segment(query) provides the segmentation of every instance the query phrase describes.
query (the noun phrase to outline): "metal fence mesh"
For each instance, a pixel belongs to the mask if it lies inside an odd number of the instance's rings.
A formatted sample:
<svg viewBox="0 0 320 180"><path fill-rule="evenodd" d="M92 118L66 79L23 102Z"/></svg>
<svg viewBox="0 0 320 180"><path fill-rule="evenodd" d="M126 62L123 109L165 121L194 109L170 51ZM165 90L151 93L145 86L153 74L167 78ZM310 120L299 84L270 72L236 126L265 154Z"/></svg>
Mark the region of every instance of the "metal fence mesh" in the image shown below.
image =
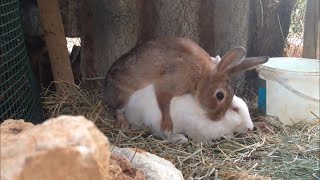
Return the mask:
<svg viewBox="0 0 320 180"><path fill-rule="evenodd" d="M38 88L32 73L31 68L27 56L20 16L19 0L0 0L0 120L2 121L9 118L17 119L22 118L26 120L35 123L41 122L43 119L43 115Z"/></svg>

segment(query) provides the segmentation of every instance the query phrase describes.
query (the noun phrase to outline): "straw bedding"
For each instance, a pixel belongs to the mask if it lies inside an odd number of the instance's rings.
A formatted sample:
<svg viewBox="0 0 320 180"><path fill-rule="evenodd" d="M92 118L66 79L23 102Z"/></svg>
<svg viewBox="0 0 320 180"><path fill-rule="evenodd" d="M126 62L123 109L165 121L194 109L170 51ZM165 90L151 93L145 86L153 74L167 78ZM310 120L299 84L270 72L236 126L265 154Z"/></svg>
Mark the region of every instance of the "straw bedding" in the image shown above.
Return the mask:
<svg viewBox="0 0 320 180"><path fill-rule="evenodd" d="M187 144L174 145L151 135L147 129L139 130L134 129L124 130L120 130L115 127L112 119L108 113L108 110L99 99L96 92L88 92L77 87L71 89L61 83L60 84L64 89L63 93L52 92L47 89L43 95L43 103L46 113L46 118L58 116L62 114L79 115L83 115L90 120L94 122L97 126L108 138L112 144L121 147L130 147L142 149L155 154L172 162L176 167L182 171L185 179L294 179L319 179L320 175L319 165L320 153L320 119L314 124L303 122L290 126L285 126L279 122L276 118L260 116L254 113L252 115L255 126L255 130L247 134L239 134L233 139L223 139L212 145L191 142Z"/></svg>

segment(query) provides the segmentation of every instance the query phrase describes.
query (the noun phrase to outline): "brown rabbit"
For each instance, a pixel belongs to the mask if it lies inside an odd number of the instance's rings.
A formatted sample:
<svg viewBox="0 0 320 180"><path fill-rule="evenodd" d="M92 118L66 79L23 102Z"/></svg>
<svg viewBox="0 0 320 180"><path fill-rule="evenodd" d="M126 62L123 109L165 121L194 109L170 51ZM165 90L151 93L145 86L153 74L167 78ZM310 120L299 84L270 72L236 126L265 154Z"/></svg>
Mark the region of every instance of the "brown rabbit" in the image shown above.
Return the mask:
<svg viewBox="0 0 320 180"><path fill-rule="evenodd" d="M268 61L268 57L263 57L245 58L245 50L242 46L234 48L225 54L217 66L213 63L208 53L191 40L184 38L158 38L139 45L135 47L130 51L119 58L110 68L106 75L103 90L103 96L108 105L116 110L116 119L122 128L126 128L128 123L121 110L127 103L130 96L136 91L152 83L154 84L158 103L162 116L161 130L166 134L171 134L173 126L169 111L171 98L188 93L192 93L208 113L208 117L213 120L218 120L224 115L231 103L234 93L231 84L231 75L238 72L248 69Z"/></svg>

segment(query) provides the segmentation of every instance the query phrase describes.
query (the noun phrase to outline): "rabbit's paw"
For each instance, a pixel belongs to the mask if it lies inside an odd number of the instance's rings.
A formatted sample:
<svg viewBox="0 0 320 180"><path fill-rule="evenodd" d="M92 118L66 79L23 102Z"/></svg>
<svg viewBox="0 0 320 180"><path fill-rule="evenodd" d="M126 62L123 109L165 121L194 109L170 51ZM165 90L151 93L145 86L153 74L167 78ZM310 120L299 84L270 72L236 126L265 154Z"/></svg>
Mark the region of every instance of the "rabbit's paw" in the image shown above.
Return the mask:
<svg viewBox="0 0 320 180"><path fill-rule="evenodd" d="M188 143L188 138L184 137L186 136L182 134L174 134L170 136L170 141L175 144L183 144Z"/></svg>
<svg viewBox="0 0 320 180"><path fill-rule="evenodd" d="M120 128L121 129L128 129L129 127L129 123L127 119L124 115L123 113L118 111L117 113L116 111L116 127Z"/></svg>

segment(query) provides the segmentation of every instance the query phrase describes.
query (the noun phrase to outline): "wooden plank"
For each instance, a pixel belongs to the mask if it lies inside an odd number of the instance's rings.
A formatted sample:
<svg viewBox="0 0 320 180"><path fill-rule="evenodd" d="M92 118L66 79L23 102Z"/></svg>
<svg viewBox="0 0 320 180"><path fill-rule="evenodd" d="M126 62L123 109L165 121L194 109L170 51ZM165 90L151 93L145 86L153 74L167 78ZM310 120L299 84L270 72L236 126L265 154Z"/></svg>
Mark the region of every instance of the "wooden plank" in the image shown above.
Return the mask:
<svg viewBox="0 0 320 180"><path fill-rule="evenodd" d="M45 38L48 49L50 60L53 76L55 81L61 81L68 82L74 84L74 80L68 53L65 34L61 16L60 14L58 0L37 0L41 19L42 26L44 30L45 34ZM60 89L56 86L58 91Z"/></svg>
<svg viewBox="0 0 320 180"><path fill-rule="evenodd" d="M318 30L317 41L316 54L316 58L314 59L319 59L320 61L320 17L318 17L318 24L317 22L318 26ZM320 4L318 0L319 9L320 11Z"/></svg>
<svg viewBox="0 0 320 180"><path fill-rule="evenodd" d="M308 0L307 3L305 18L304 33L303 53L303 57L305 58L318 59L320 60L319 53L320 49L319 44L320 39L319 35L320 17L319 13L320 5L320 1L318 0Z"/></svg>

